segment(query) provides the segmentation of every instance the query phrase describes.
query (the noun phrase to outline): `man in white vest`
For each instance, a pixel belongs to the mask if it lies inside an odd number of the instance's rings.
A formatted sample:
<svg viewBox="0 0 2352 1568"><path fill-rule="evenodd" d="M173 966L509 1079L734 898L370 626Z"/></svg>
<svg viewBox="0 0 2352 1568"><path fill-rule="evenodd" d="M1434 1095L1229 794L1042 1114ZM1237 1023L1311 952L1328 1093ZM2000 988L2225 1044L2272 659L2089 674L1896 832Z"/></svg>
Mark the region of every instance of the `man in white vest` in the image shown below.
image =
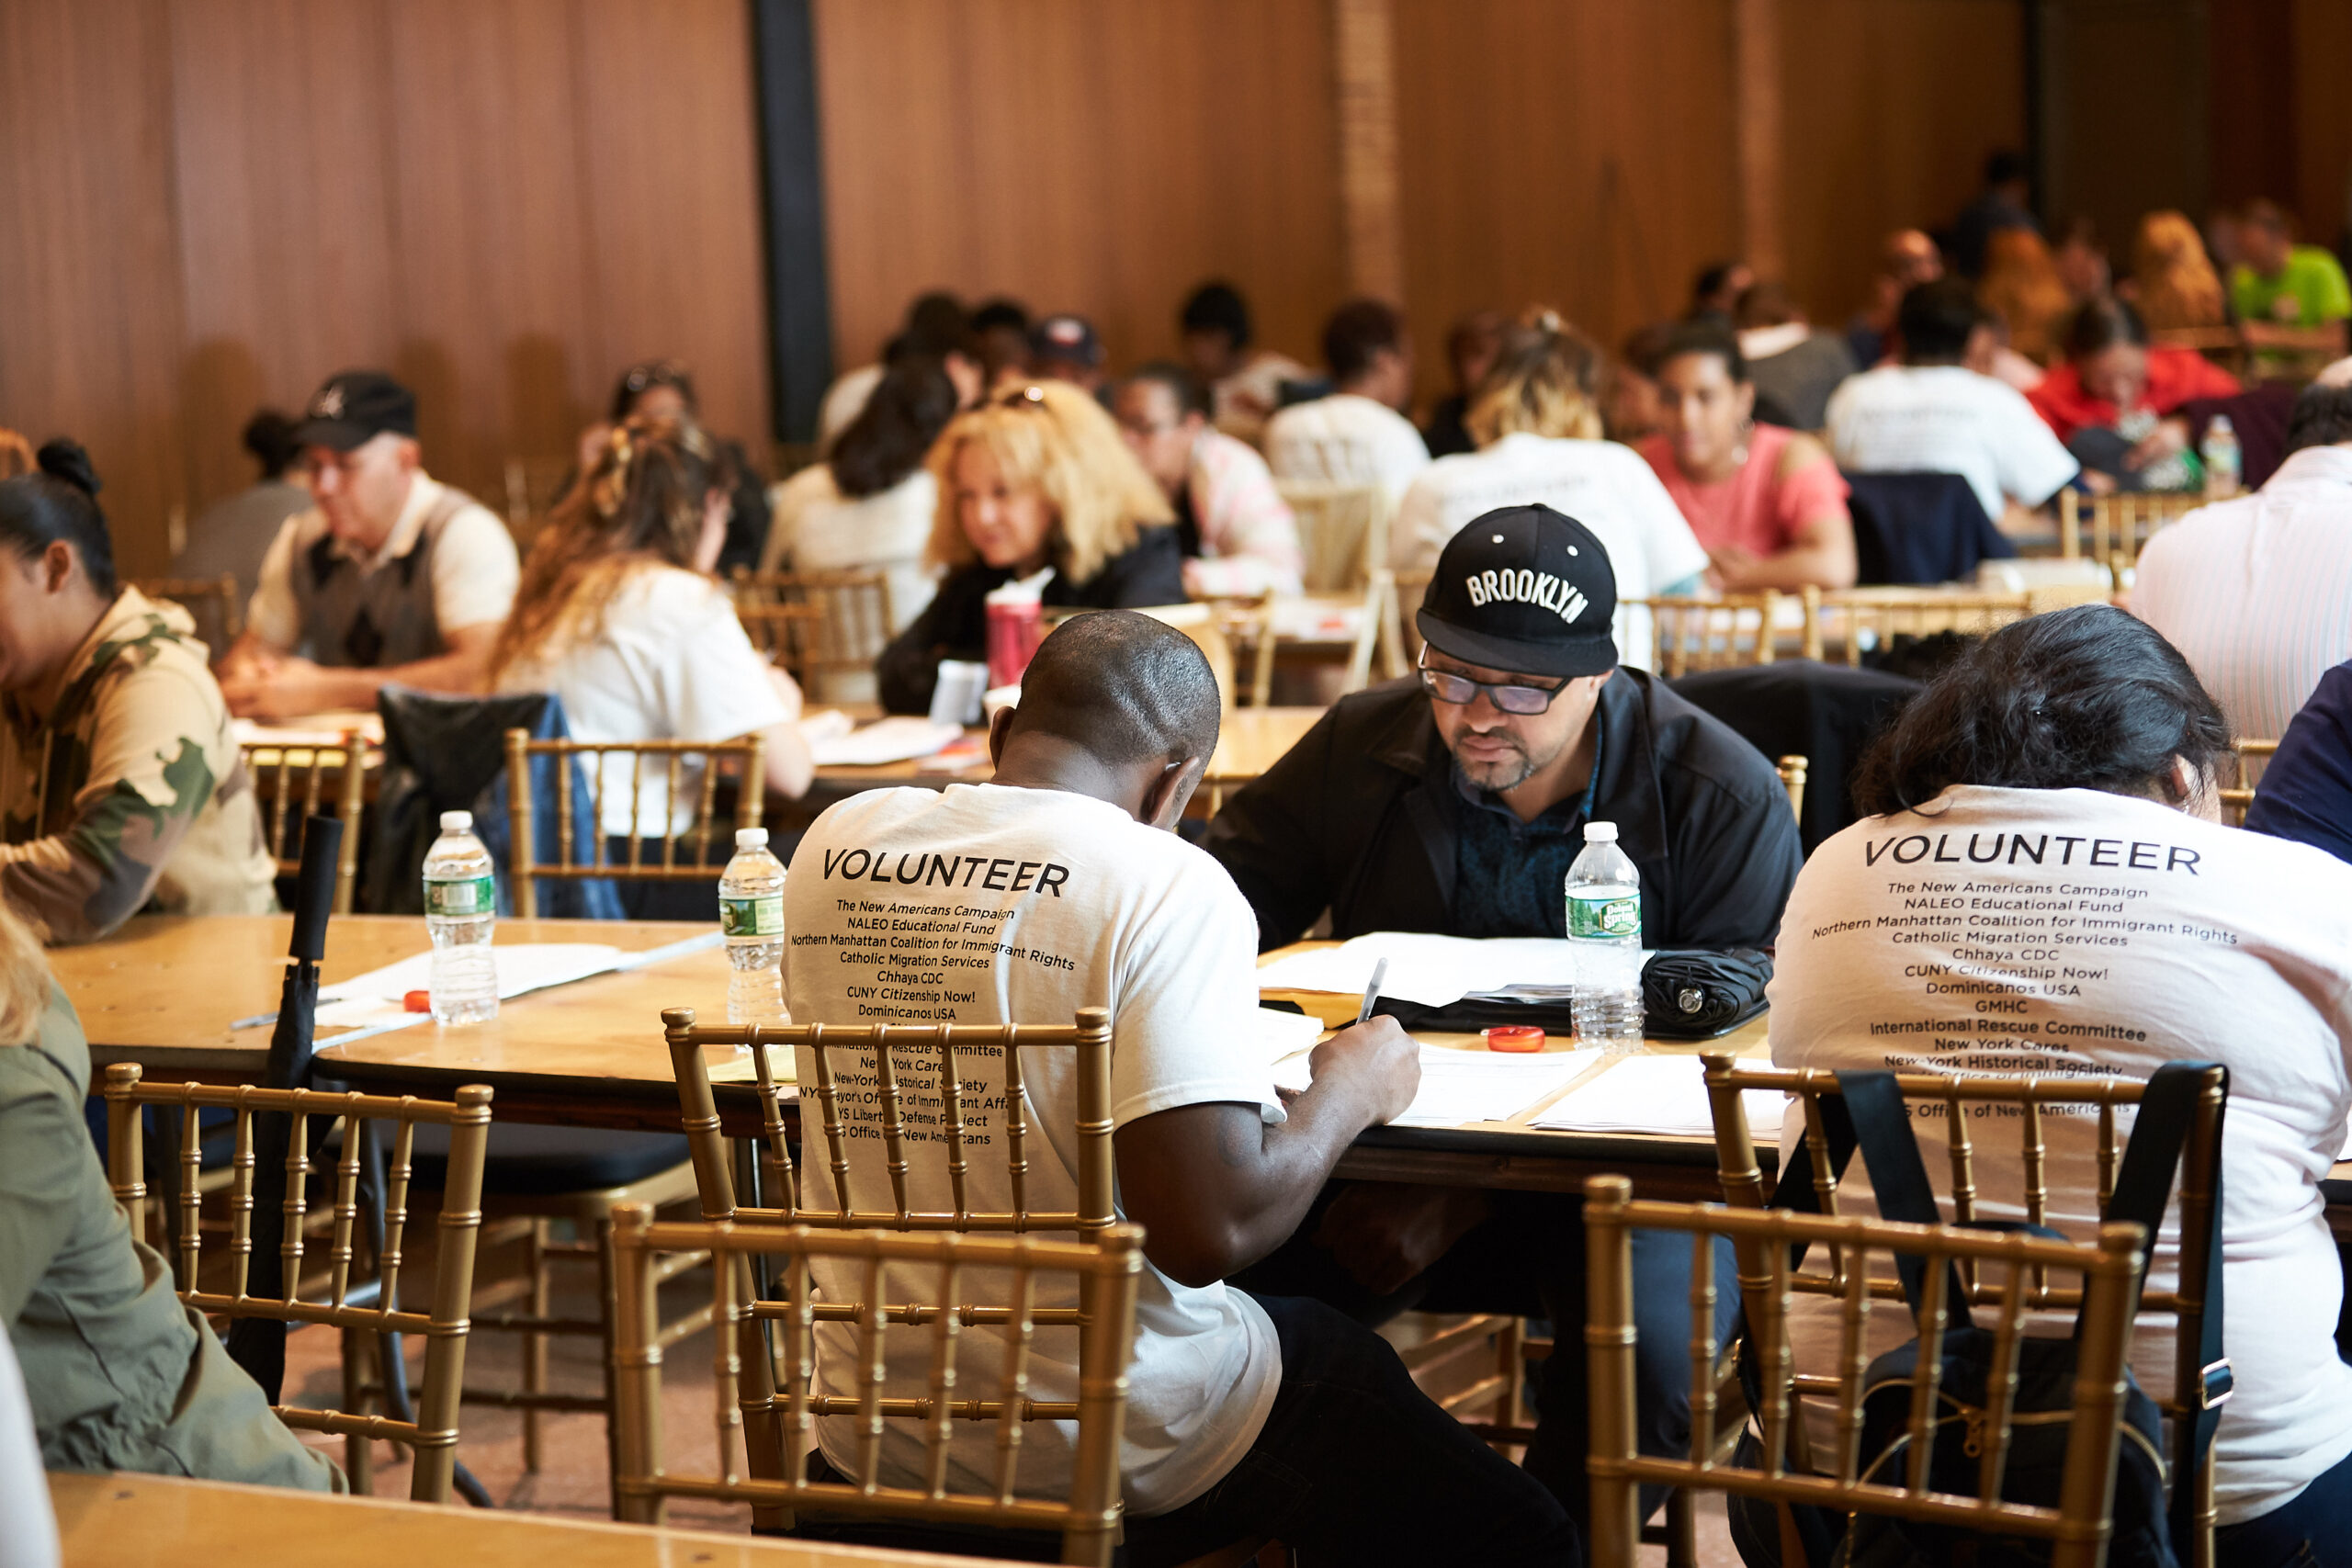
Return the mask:
<svg viewBox="0 0 2352 1568"><path fill-rule="evenodd" d="M245 630L220 663L220 683L233 713L269 720L333 709L373 707L378 688L387 682L459 693L477 687L515 592L520 567L513 538L501 519L471 498L435 480L421 468L414 395L385 373L363 370L337 374L312 397L297 434L314 504L284 524L263 560Z"/></svg>

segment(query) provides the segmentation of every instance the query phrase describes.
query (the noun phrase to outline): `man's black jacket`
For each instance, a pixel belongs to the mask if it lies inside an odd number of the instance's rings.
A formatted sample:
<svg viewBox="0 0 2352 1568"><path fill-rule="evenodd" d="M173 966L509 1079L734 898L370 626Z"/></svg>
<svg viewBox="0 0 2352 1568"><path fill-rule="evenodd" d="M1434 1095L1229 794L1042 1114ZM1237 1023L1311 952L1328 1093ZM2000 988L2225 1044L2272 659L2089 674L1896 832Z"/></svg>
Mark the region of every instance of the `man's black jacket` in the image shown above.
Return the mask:
<svg viewBox="0 0 2352 1568"><path fill-rule="evenodd" d="M1226 802L1203 843L1227 868L1259 918L1261 951L1296 941L1328 906L1337 939L1379 931L1452 933L1457 872L1455 810L1470 807L1437 793L1454 789L1451 763L1419 682L1408 679L1344 697L1273 768ZM1646 948L1769 946L1802 861L1796 823L1775 769L1753 746L1644 671L1621 668L1604 686L1598 710L1604 731L1591 818L1614 822L1641 878Z"/></svg>

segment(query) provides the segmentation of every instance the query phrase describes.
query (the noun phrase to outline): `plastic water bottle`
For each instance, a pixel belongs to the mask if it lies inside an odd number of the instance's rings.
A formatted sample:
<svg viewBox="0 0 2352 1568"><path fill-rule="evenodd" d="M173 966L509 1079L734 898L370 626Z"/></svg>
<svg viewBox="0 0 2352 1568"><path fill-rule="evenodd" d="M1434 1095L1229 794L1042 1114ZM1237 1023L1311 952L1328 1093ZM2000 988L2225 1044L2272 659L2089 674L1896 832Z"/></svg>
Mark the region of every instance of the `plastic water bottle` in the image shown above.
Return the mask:
<svg viewBox="0 0 2352 1568"><path fill-rule="evenodd" d="M728 998L728 1020L730 1025L780 1025L791 1022L783 999L780 967L784 948L783 893L786 870L767 847L768 834L763 827L737 829L735 852L725 869L719 886L721 926L730 966Z"/></svg>
<svg viewBox="0 0 2352 1568"><path fill-rule="evenodd" d="M2205 468L2205 493L2208 499L2222 499L2237 494L2242 485L2243 464L2241 446L2227 415L2214 415L2199 450Z"/></svg>
<svg viewBox="0 0 2352 1568"><path fill-rule="evenodd" d="M473 833L470 812L459 810L440 815L441 833L429 851L423 870L426 919L433 946L429 993L433 1015L438 1024L467 1024L494 1019L499 1011L498 983L492 945L497 906L494 870L489 852Z"/></svg>
<svg viewBox="0 0 2352 1568"><path fill-rule="evenodd" d="M1566 928L1574 957L1573 1016L1579 1045L1601 1047L1613 1054L1631 1054L1644 1048L1641 893L1636 868L1618 846L1615 823L1596 820L1584 828L1586 843L1566 878Z"/></svg>

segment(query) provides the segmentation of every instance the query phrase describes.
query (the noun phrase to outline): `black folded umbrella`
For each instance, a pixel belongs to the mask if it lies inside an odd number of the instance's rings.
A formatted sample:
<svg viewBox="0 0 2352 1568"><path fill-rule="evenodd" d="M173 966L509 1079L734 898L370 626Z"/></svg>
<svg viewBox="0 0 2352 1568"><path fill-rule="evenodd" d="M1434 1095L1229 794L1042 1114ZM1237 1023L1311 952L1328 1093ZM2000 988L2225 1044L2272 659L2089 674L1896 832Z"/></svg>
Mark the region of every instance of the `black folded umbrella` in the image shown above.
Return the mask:
<svg viewBox="0 0 2352 1568"><path fill-rule="evenodd" d="M289 955L263 1083L268 1089L301 1089L309 1084L312 1066L314 1021L325 931L334 897L335 863L345 824L335 817L311 816L305 821ZM281 1252L288 1192L286 1162L293 1136L309 1137L307 1117L269 1115L258 1118L254 1132L254 1185L247 1291L257 1298L282 1298L288 1292ZM225 1341L229 1355L254 1378L272 1404L281 1403L287 1324L271 1319L240 1318L232 1322Z"/></svg>
<svg viewBox="0 0 2352 1568"><path fill-rule="evenodd" d="M1774 971L1770 953L1759 949L1662 950L1654 953L1644 968L1645 1032L1651 1038L1689 1041L1714 1038L1743 1025L1766 1009L1765 991Z"/></svg>

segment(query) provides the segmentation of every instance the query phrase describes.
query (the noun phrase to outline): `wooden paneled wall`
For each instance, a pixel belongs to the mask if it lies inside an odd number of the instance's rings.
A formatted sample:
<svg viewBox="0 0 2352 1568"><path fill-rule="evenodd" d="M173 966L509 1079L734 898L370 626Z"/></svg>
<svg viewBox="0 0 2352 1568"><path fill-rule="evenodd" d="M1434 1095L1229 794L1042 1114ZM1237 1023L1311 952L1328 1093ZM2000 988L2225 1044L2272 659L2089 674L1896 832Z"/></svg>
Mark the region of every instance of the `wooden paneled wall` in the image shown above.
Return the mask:
<svg viewBox="0 0 2352 1568"><path fill-rule="evenodd" d="M1344 282L1328 0L1163 0L1106 6L1096 0L819 0L814 15L836 360L842 367L871 362L919 291L947 287L971 300L1009 294L1037 313L1069 309L1092 318L1119 366L1174 352L1177 308L1191 287L1213 276L1230 276L1252 300L1261 340L1300 353L1314 342Z"/></svg>
<svg viewBox="0 0 2352 1568"><path fill-rule="evenodd" d="M418 390L426 466L497 503L503 458L562 455L631 359L673 355L693 363L708 422L761 447L769 424L748 16L736 0L14 0L0 11L0 423L35 435L73 433L93 448L127 570L164 570L166 508L201 505L250 481L236 434L262 402L295 409L325 375L356 365L389 366Z"/></svg>

